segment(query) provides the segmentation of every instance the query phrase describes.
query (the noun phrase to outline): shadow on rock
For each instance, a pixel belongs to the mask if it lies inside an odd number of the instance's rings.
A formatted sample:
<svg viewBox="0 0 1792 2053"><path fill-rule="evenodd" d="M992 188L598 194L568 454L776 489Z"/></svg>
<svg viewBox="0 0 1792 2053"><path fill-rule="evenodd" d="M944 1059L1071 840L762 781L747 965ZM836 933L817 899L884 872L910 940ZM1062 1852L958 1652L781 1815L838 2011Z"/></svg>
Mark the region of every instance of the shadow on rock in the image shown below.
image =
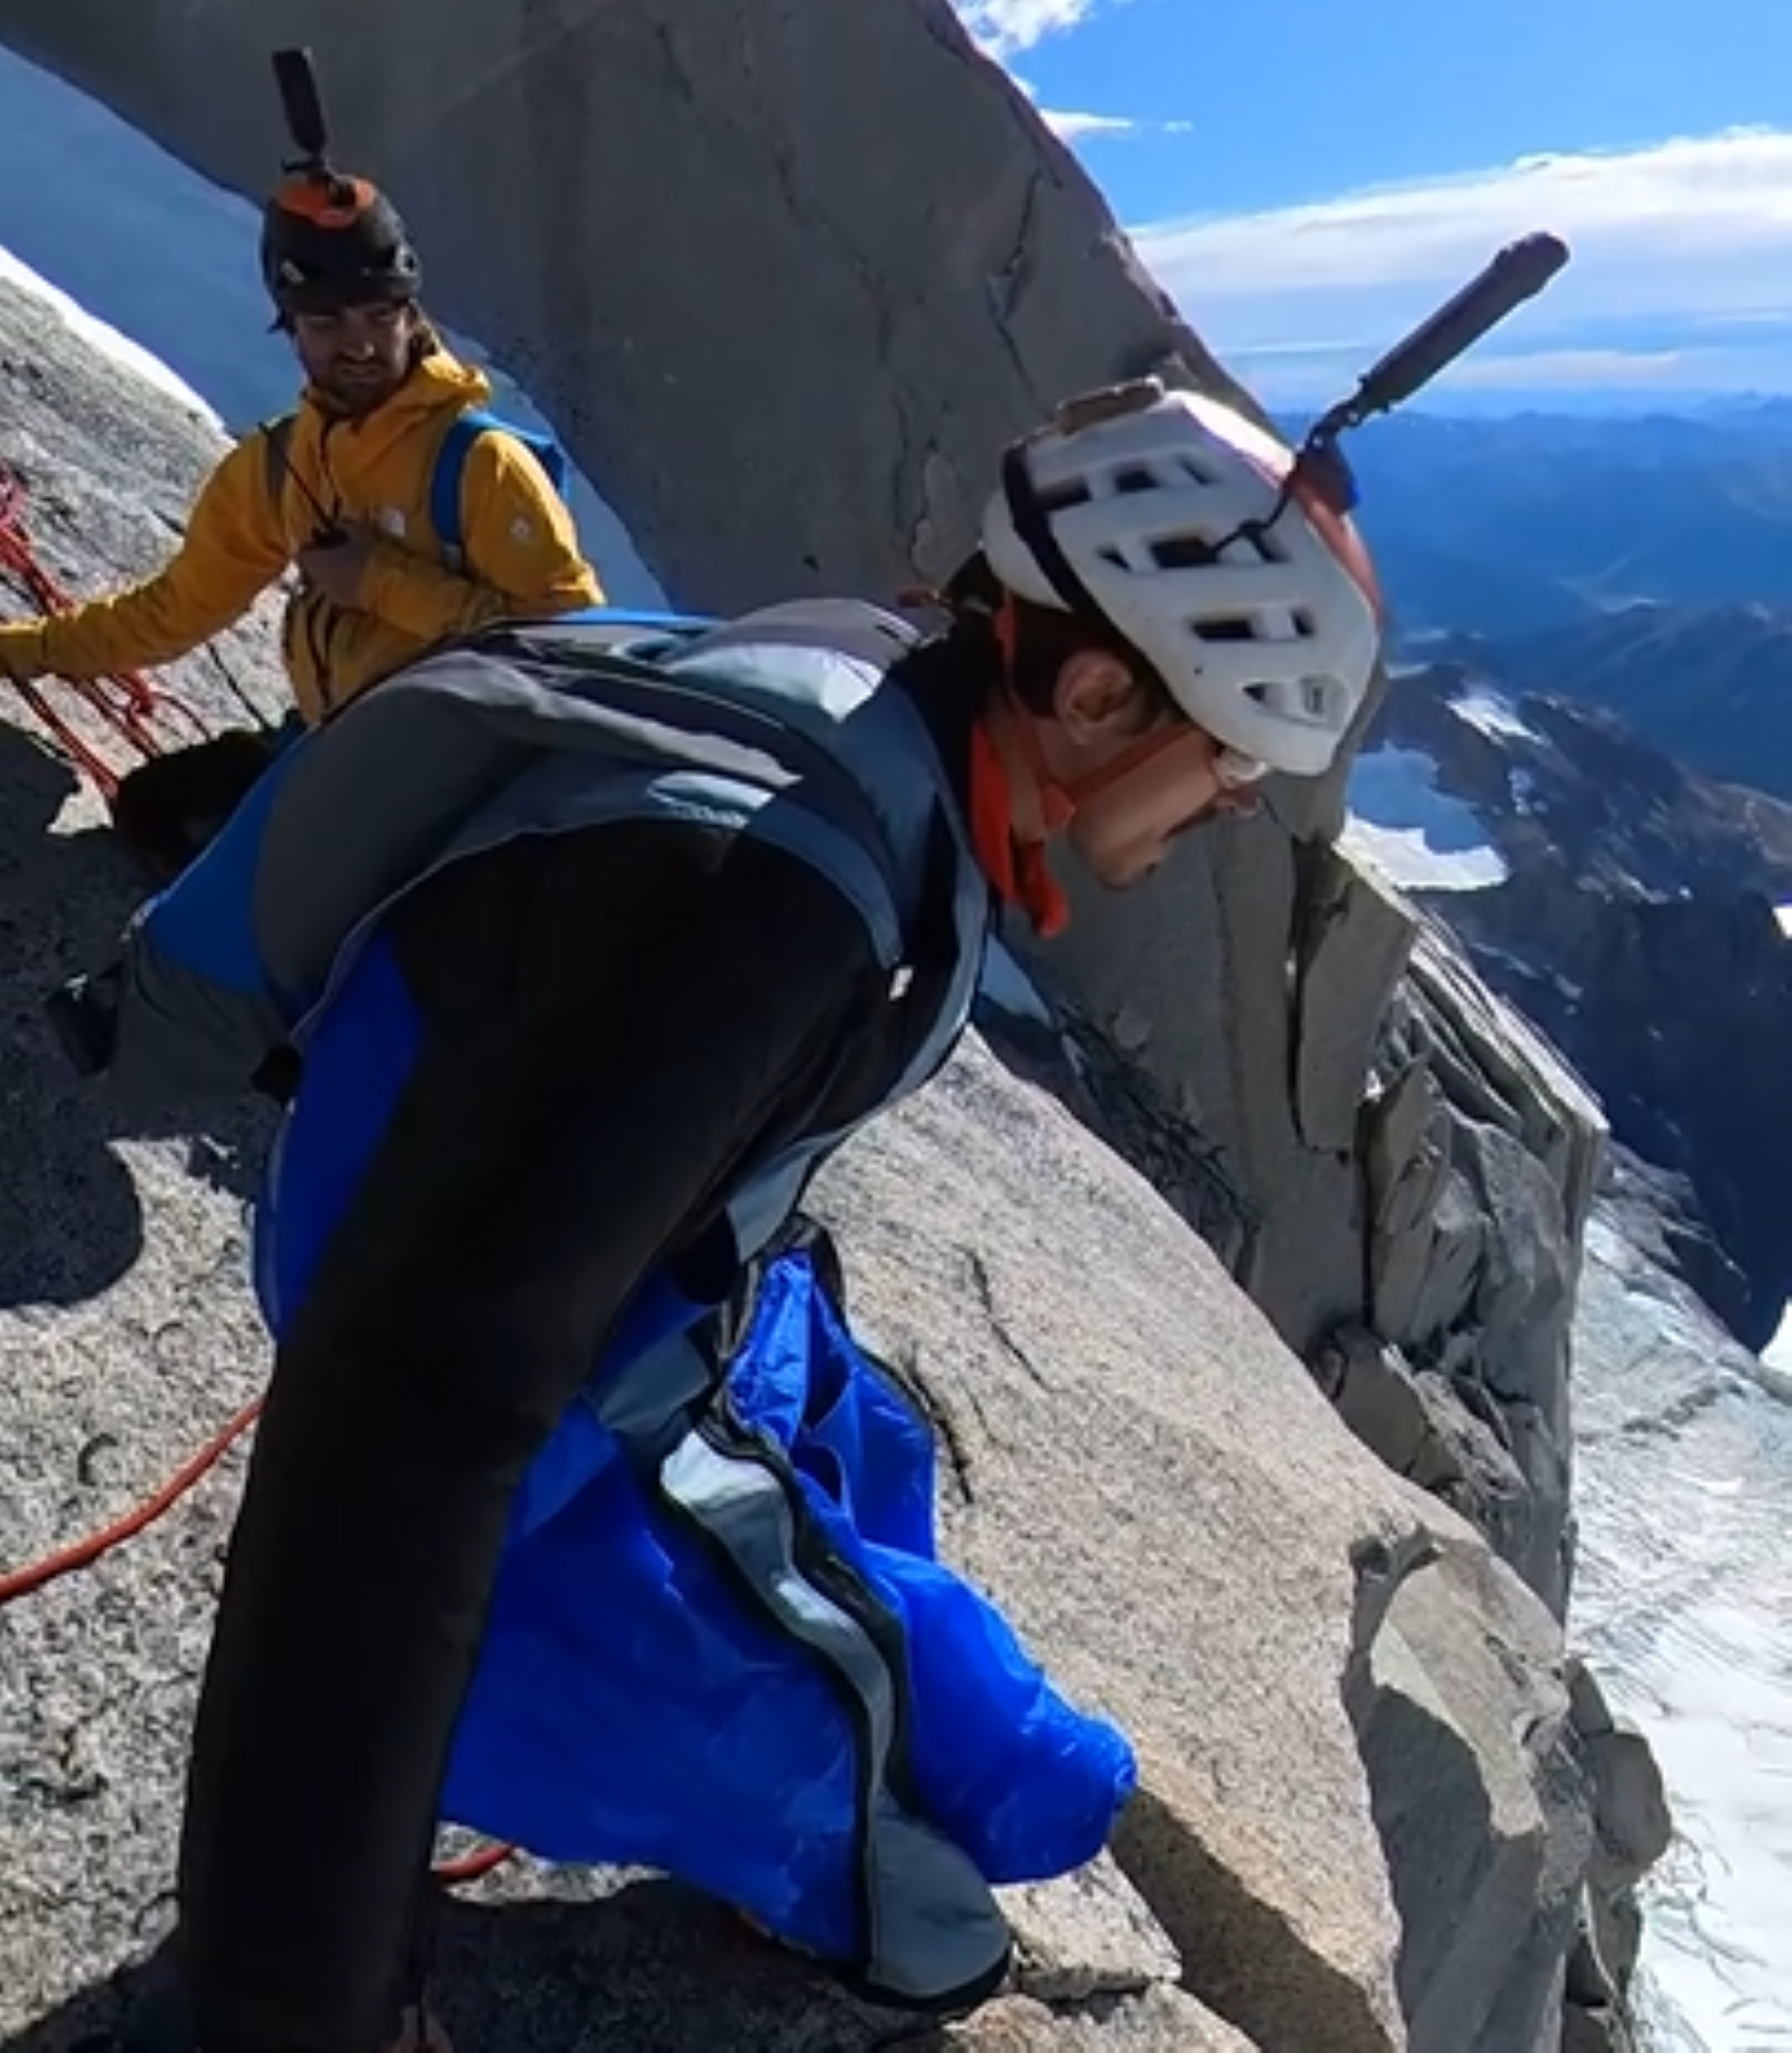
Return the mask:
<svg viewBox="0 0 1792 2053"><path fill-rule="evenodd" d="M624 2046L632 2053L717 2053L717 2048L750 2046L762 2053L870 2053L900 2045L910 2053L945 2053L953 2041L928 2019L862 2005L790 1956L756 1939L731 1913L675 1884L656 1878L631 1880L593 1900L449 1901L438 1912L429 2000L462 2053L559 2053L577 2046ZM183 2009L174 1994L170 1946L141 1964L105 1978L0 2044L0 2053L190 2053Z"/></svg>
<svg viewBox="0 0 1792 2053"><path fill-rule="evenodd" d="M0 725L0 1310L30 1304L73 1304L98 1295L127 1271L142 1248L142 1209L130 1172L111 1143L124 1139L186 1142L186 1171L240 1198L250 1195L270 1122L260 1106L220 1113L171 1106L159 1115L123 1117L103 1085L77 1077L45 1020L42 1001L62 980L104 965L128 914L145 894L145 879L107 828L58 832L55 822L79 788L75 771L11 727Z"/></svg>

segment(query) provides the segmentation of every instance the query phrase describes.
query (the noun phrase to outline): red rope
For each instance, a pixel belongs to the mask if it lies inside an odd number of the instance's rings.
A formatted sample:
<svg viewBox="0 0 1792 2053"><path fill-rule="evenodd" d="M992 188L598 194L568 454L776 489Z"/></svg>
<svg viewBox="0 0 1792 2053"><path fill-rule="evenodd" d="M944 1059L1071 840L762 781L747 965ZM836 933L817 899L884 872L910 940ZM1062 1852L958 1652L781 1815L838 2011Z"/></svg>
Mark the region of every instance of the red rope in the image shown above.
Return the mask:
<svg viewBox="0 0 1792 2053"><path fill-rule="evenodd" d="M178 715L203 741L210 732L196 714L174 695L157 690L139 671L120 671L90 680L63 680L90 711L145 761L162 753L154 724L162 714ZM60 614L72 611L78 602L43 567L24 521L25 487L12 468L0 461L0 570L15 579L43 614ZM61 715L40 686L30 681L13 679L13 685L32 712L110 802L115 795L120 778Z"/></svg>
<svg viewBox="0 0 1792 2053"><path fill-rule="evenodd" d="M109 1552L137 1535L162 1516L210 1471L253 1424L261 1409L260 1400L244 1408L161 1486L127 1514L80 1541L37 1562L0 1575L0 1607L72 1573L92 1565Z"/></svg>
<svg viewBox="0 0 1792 2053"><path fill-rule="evenodd" d="M76 1542L33 1563L0 1574L0 1607L96 1563L111 1551L132 1539L165 1514L203 1479L248 1431L262 1412L259 1399L238 1412L155 1491L124 1515ZM496 1842L433 1868L434 1880L442 1887L465 1886L497 1870L514 1856L515 1848Z"/></svg>

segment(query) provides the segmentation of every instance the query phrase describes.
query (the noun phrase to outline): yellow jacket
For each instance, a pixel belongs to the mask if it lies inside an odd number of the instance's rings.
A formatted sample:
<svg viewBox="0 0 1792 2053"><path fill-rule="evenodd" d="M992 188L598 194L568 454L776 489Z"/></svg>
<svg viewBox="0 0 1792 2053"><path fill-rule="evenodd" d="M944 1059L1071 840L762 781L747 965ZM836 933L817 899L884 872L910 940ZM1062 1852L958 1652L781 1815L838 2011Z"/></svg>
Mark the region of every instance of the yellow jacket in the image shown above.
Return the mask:
<svg viewBox="0 0 1792 2053"><path fill-rule="evenodd" d="M317 537L327 518L377 535L354 607L343 607L303 582L288 603L282 648L301 714L311 724L439 641L504 616L548 614L605 602L562 501L532 451L507 434L481 434L467 455L462 498L465 568L449 569L428 515L429 490L438 448L451 419L490 400L490 381L439 347L425 356L394 395L366 416L350 420L328 411L308 388L292 425L279 492L273 494L266 434L251 434L226 455L200 488L179 552L159 572L131 588L46 619L0 625L0 676L64 675L78 680L163 664L198 647L241 617Z"/></svg>

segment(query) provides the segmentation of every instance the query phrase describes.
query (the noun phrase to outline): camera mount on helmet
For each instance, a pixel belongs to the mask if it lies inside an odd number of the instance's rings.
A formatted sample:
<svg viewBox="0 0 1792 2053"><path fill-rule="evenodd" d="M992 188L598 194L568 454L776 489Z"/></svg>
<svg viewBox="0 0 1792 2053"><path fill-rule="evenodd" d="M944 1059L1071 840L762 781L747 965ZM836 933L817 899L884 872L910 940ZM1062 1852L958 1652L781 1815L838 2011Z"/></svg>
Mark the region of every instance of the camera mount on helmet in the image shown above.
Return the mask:
<svg viewBox="0 0 1792 2053"><path fill-rule="evenodd" d="M290 137L298 155L282 161L282 170L290 174L303 173L328 182L341 176L330 162L329 125L312 52L308 45L275 50L271 60Z"/></svg>
<svg viewBox="0 0 1792 2053"><path fill-rule="evenodd" d="M1341 437L1377 414L1388 412L1411 399L1521 305L1540 294L1570 260L1568 245L1555 235L1539 230L1505 245L1474 278L1391 348L1361 377L1355 392L1328 408L1306 433L1278 499L1277 515L1300 486L1311 486L1340 515L1353 510L1359 495L1347 462L1338 446Z"/></svg>
<svg viewBox="0 0 1792 2053"><path fill-rule="evenodd" d="M403 220L391 202L370 180L342 172L332 159L329 126L311 49L297 46L275 50L271 60L295 156L283 160L284 183L264 209L262 248L263 279L283 318L339 311L342 307L367 302L401 303L415 300L421 288L421 264Z"/></svg>

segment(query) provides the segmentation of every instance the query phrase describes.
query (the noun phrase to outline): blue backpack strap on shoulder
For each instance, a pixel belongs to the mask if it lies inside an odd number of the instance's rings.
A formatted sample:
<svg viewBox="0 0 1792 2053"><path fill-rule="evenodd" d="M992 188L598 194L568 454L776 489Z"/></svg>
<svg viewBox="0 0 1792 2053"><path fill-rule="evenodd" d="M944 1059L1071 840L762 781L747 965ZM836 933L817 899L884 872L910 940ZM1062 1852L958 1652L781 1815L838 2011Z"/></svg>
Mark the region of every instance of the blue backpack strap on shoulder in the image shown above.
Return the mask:
<svg viewBox="0 0 1792 2053"><path fill-rule="evenodd" d="M557 492L564 499L571 474L565 453L554 437L524 428L484 408L466 411L451 421L439 445L430 487L430 520L450 569L462 570L466 562L462 513L462 491L466 464L474 442L487 431L505 432L528 448L542 464Z"/></svg>

